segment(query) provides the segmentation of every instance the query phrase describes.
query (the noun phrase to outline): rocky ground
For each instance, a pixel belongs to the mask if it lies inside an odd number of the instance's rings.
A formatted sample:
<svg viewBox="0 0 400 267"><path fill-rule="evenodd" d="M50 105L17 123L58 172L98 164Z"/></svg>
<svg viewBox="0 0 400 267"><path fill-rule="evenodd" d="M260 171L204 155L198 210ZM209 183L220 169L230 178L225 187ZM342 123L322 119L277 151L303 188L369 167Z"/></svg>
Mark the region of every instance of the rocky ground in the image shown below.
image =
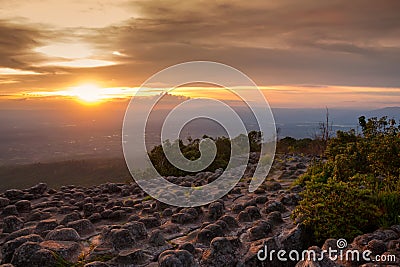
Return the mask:
<svg viewBox="0 0 400 267"><path fill-rule="evenodd" d="M323 266L357 266L363 263L341 262L334 262L325 257L323 262L302 261L298 262L260 261L257 257L257 252L267 244L268 249L303 250L313 242L301 225L295 225L290 218L291 211L300 199L299 193L303 189L299 186L291 187L293 180L303 173L310 162L310 158L297 156L278 156L270 173L263 185L253 193L248 193L248 184L256 162L255 155L252 155L252 161L245 176L230 193L221 199L206 206L193 208L179 208L165 205L149 197L135 184L105 184L87 188L76 186L64 186L57 190L48 188L46 184L40 184L25 190L9 190L0 195L1 249L1 266L98 266L251 266ZM400 225L358 237L349 246L361 250L370 249L377 255L396 253L399 261ZM208 182L215 179L218 173L203 173L194 177L175 178L173 182L187 186L201 179ZM334 246L337 240L327 240L324 246ZM318 254L321 248L313 247ZM397 261L393 266L400 266Z"/></svg>

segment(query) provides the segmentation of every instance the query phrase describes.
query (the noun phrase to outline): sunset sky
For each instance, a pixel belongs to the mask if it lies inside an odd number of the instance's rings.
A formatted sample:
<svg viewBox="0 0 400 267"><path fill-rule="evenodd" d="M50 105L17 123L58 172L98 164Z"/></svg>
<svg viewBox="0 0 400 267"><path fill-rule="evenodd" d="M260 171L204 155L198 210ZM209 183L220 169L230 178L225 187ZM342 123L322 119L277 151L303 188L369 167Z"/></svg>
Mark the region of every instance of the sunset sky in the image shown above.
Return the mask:
<svg viewBox="0 0 400 267"><path fill-rule="evenodd" d="M101 0L69 1L58 0L24 1L0 0L0 104L5 108L12 107L48 105L53 101L64 101L72 98L88 103L129 97L150 76L168 66L187 61L206 60L224 63L241 70L258 84L273 107L373 107L398 106L400 97L400 0L369 1L267 1L263 0L245 1L173 1L169 0L105 1ZM211 89L183 88L178 93L194 97L208 96ZM220 93L219 98L229 97Z"/></svg>

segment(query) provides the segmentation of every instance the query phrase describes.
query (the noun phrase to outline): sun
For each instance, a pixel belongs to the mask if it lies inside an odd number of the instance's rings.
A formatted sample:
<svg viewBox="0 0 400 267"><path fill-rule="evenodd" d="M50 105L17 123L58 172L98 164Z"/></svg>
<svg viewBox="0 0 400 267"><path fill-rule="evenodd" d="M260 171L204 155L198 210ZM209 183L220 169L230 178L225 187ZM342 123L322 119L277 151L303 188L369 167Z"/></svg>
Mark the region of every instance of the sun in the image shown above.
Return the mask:
<svg viewBox="0 0 400 267"><path fill-rule="evenodd" d="M81 101L87 103L97 103L103 100L104 98L100 87L94 84L84 84L71 88L71 96L73 96L77 98Z"/></svg>

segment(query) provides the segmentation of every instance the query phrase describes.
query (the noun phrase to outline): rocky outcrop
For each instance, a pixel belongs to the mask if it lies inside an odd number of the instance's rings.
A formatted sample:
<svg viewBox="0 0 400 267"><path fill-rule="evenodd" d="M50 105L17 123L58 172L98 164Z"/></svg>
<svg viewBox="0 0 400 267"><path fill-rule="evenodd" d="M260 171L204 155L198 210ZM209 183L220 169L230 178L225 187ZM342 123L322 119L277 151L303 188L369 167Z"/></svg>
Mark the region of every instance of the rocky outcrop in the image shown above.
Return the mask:
<svg viewBox="0 0 400 267"><path fill-rule="evenodd" d="M201 207L180 208L167 205L148 197L136 183L110 183L88 187L68 185L55 190L42 183L23 190L12 189L0 194L1 254L1 263L16 266L54 266L73 265L97 267L135 266L261 266L265 263L256 258L258 251L266 244L271 248L301 248L307 245L306 235L301 226L297 226L290 220L290 214L299 199L299 193L303 188L289 188L297 172L305 171L309 159L293 156L283 156L278 158L264 184L253 193L248 193L248 186L254 172L257 155L253 154L245 176L240 181L227 195L217 201ZM218 170L214 173L206 172L193 176L175 177L166 177L170 182L186 186L199 186L216 180L223 170ZM369 247L377 253L386 253L397 246L395 239L383 240L385 247L380 242L362 243L364 247ZM271 266L283 266L273 261ZM387 239L394 234L386 232ZM295 266L296 262L286 266Z"/></svg>
<svg viewBox="0 0 400 267"><path fill-rule="evenodd" d="M136 183L110 183L89 187L83 187L71 185L55 190L42 183L24 190L10 189L0 195L0 228L1 266L57 266L61 264L98 267L131 266L259 266L285 267L326 266L375 266L373 261L346 259L331 259L322 251L330 249L340 250L336 239L329 239L320 247L316 247L307 231L302 224L295 224L290 218L291 212L301 199L299 193L304 189L300 186L291 187L292 180L305 171L309 159L295 156L282 156L277 158L270 174L262 185L253 193L248 193L248 185L252 174L248 171L243 179L225 196L219 200L201 207L180 208L167 205L148 197ZM358 236L342 249L343 253L350 251L369 252L372 259L386 259L381 265L392 266L400 266L400 225L394 226ZM167 177L171 182L187 186L197 186L216 180L221 173L221 169L215 173L204 172L194 176L176 177ZM270 251L308 251L304 259L283 261L275 257L263 257L266 248ZM318 260L313 259L308 255L315 255ZM255 166L250 164L249 169Z"/></svg>

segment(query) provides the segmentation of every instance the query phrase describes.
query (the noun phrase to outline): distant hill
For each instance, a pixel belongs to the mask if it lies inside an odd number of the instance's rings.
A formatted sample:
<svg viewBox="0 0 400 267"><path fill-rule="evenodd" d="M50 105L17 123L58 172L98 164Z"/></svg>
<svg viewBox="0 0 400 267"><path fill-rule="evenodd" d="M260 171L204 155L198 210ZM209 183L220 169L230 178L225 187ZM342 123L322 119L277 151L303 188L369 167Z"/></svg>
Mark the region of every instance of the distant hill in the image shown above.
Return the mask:
<svg viewBox="0 0 400 267"><path fill-rule="evenodd" d="M399 120L400 118L400 107L385 107L385 108L373 110L366 112L365 116L368 118L369 117L376 117L380 118L381 117L386 116L389 118L393 118Z"/></svg>
<svg viewBox="0 0 400 267"><path fill-rule="evenodd" d="M86 115L82 118L78 116L73 118L61 116L55 112L35 111L26 110L14 111L0 109L0 165L28 164L36 162L63 161L71 159L108 158L122 158L121 132L123 116L122 112L111 112L106 116L94 112ZM296 138L313 138L319 131L319 123L324 121L326 110L322 108L272 108L280 138L288 136ZM400 107L388 107L374 110L362 109L355 109L329 108L330 121L333 125L333 132L339 130L346 131L350 129L356 129L358 125L358 117L362 115L369 117L379 117L386 116L400 120ZM182 129L181 138L185 140L189 136L196 138L206 135L215 137L227 134L225 130L217 123L204 119L196 119ZM160 144L161 120L166 113L162 111L154 112L155 122L147 124L146 135L146 141L149 148ZM234 108L242 119L246 127L249 131L258 129L255 119L248 109L239 106Z"/></svg>

